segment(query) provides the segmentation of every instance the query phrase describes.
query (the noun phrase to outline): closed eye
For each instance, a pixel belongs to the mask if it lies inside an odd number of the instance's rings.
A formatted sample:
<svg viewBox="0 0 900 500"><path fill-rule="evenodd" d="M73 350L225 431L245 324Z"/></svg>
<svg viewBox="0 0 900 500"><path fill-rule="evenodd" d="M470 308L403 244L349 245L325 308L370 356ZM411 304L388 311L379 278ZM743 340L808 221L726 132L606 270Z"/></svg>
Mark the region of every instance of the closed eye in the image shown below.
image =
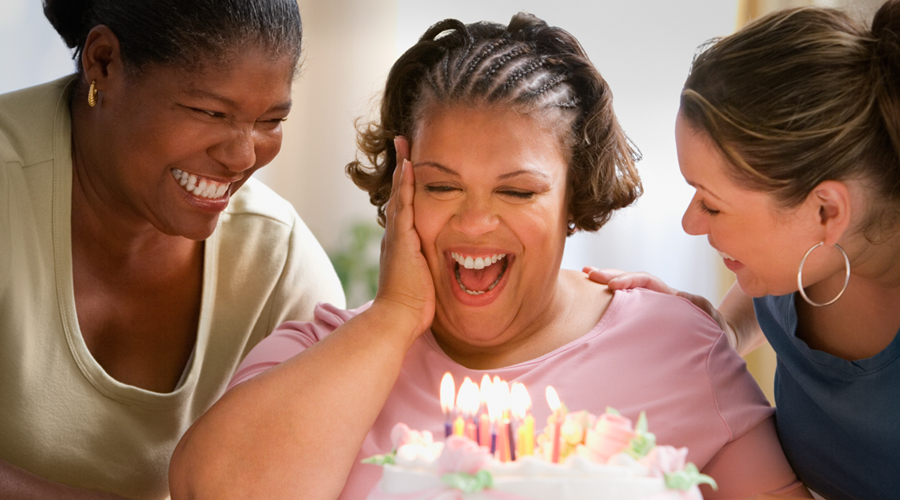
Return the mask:
<svg viewBox="0 0 900 500"><path fill-rule="evenodd" d="M519 199L526 200L532 199L535 193L530 191L510 190L503 190L499 193L504 195Z"/></svg>
<svg viewBox="0 0 900 500"><path fill-rule="evenodd" d="M698 203L698 207L700 211L706 214L713 216L719 214L720 212L719 210L715 210L709 207L703 200L699 200Z"/></svg>
<svg viewBox="0 0 900 500"><path fill-rule="evenodd" d="M426 184L422 186L425 191L434 197L441 200L446 200L454 198L463 192L459 187L453 185L441 184Z"/></svg>
<svg viewBox="0 0 900 500"><path fill-rule="evenodd" d="M197 108L189 107L190 110L205 117L214 118L218 119L227 118L225 113Z"/></svg>

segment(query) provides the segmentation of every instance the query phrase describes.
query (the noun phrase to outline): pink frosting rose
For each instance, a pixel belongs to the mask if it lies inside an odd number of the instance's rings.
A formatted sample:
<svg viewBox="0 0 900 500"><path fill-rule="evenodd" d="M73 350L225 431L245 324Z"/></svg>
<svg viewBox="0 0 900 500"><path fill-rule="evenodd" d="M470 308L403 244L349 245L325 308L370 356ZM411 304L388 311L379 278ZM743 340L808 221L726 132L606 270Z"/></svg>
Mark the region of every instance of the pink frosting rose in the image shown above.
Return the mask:
<svg viewBox="0 0 900 500"><path fill-rule="evenodd" d="M430 431L421 431L411 430L405 423L396 423L391 432L391 440L394 450L399 449L402 445L413 444L429 447L433 442L433 437Z"/></svg>
<svg viewBox="0 0 900 500"><path fill-rule="evenodd" d="M464 472L470 474L474 474L489 464L492 458L488 450L469 439L462 436L452 435L445 442L442 453L438 459L437 467L440 474L459 472Z"/></svg>
<svg viewBox="0 0 900 500"><path fill-rule="evenodd" d="M592 429L587 429L584 446L580 448L580 453L586 456L593 461L606 464L610 457L620 452L628 446L631 440L635 435L630 419L620 415L611 413L604 413L598 420L596 426Z"/></svg>
<svg viewBox="0 0 900 500"><path fill-rule="evenodd" d="M688 449L686 447L678 448L665 445L656 447L647 454L644 458L640 460L641 464L647 466L650 470L650 474L655 477L665 477L665 474L680 471L684 469L687 462Z"/></svg>

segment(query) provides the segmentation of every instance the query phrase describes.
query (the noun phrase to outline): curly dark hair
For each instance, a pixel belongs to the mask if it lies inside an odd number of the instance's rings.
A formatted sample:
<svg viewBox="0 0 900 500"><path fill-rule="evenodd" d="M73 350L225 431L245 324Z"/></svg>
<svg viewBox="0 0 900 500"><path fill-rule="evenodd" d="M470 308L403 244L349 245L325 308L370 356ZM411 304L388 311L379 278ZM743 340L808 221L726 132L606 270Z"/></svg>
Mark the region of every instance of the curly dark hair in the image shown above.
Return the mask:
<svg viewBox="0 0 900 500"><path fill-rule="evenodd" d="M346 171L355 184L369 193L371 203L378 207L379 222L383 225L397 157L392 140L399 135L414 139L416 128L427 111L437 106L467 105L472 106L500 105L513 107L521 112L551 117L559 116L560 134L569 151L570 189L569 211L572 216L569 235L577 229L595 231L608 221L613 211L631 204L643 192L635 164L640 156L622 130L613 111L611 91L576 39L563 29L552 27L531 14L519 13L513 17L508 26L485 22L466 24L454 19L444 20L429 28L416 44L401 56L390 71L381 103L380 119L358 126L358 146L368 163L358 160L347 164Z"/></svg>

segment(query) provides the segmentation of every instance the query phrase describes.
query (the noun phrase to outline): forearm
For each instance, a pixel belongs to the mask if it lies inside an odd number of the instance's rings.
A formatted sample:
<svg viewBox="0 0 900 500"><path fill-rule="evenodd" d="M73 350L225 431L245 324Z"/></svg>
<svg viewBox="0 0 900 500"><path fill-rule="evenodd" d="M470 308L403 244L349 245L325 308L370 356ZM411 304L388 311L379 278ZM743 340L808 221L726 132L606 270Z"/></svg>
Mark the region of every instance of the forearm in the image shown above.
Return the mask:
<svg viewBox="0 0 900 500"><path fill-rule="evenodd" d="M113 494L74 487L55 482L32 473L0 459L0 498L11 500L122 500L125 498Z"/></svg>
<svg viewBox="0 0 900 500"><path fill-rule="evenodd" d="M752 298L743 292L736 282L729 290L718 307L719 312L723 315L735 334L735 338L729 340L741 356L746 355L765 343L766 339L756 319Z"/></svg>
<svg viewBox="0 0 900 500"><path fill-rule="evenodd" d="M380 411L398 375L406 351L417 333L374 304L369 310L350 320L317 344L284 363L232 389L189 430L175 451L170 470L170 485L173 500L184 498L299 498L337 498L364 439Z"/></svg>

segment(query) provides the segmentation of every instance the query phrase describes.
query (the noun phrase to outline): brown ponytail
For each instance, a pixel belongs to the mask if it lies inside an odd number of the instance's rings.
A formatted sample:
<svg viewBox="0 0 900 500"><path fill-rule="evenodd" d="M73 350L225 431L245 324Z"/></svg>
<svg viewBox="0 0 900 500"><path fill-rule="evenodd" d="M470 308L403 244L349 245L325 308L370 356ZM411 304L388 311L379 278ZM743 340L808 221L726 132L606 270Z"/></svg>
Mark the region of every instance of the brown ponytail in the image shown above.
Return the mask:
<svg viewBox="0 0 900 500"><path fill-rule="evenodd" d="M706 132L734 167L729 173L734 180L748 188L772 193L786 208L800 204L817 185L826 180L863 179L870 187L871 211L860 227L867 236L892 226L900 213L900 0L890 0L878 11L871 31L839 10L819 8L786 9L758 19L731 35L711 42L695 59L681 95L681 114L695 127Z"/></svg>

